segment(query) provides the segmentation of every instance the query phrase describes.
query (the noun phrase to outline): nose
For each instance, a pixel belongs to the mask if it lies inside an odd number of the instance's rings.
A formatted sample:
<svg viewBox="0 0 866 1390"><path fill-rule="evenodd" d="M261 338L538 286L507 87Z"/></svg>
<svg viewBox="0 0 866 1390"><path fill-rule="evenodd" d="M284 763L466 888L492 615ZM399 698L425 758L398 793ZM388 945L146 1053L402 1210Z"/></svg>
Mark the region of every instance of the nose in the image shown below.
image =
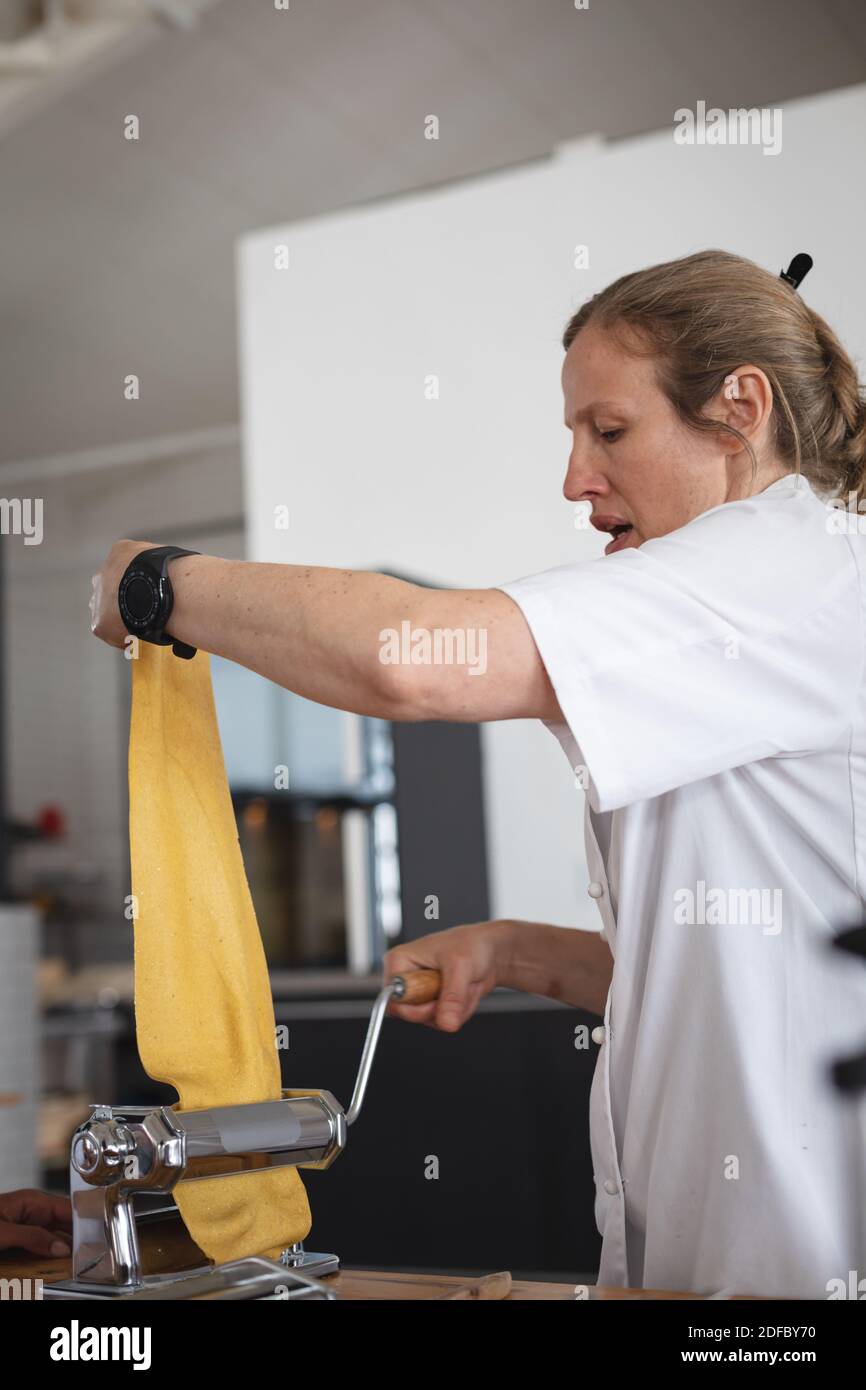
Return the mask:
<svg viewBox="0 0 866 1390"><path fill-rule="evenodd" d="M576 440L569 456L563 487L563 494L568 501L575 502L590 500L606 491L608 486L606 480L595 464L588 451L580 448Z"/></svg>

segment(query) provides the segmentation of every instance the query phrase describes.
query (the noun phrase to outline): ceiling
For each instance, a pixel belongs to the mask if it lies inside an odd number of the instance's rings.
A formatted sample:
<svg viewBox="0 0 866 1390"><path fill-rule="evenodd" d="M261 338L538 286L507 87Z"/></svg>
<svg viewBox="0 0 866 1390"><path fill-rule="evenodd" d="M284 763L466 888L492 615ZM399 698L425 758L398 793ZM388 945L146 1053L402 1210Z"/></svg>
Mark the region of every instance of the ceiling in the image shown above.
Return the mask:
<svg viewBox="0 0 866 1390"><path fill-rule="evenodd" d="M129 40L62 81L45 78L39 98L7 102L0 130L0 461L6 463L228 424L238 419L233 245L243 232L546 156L558 143L591 134L619 137L669 125L677 107L766 105L866 80L866 5L851 0L598 0L580 12L570 0L294 0L284 12L272 0L162 0ZM130 372L141 378L141 400L125 401L122 380ZM423 139L424 117L440 118L440 140ZM123 139L124 118L139 116L140 140Z"/></svg>

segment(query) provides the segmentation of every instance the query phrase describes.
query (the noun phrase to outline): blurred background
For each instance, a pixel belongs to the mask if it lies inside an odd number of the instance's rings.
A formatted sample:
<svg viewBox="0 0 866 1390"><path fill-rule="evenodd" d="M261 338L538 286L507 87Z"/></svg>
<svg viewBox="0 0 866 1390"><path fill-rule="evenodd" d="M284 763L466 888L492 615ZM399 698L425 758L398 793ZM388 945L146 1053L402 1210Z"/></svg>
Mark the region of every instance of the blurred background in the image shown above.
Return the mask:
<svg viewBox="0 0 866 1390"><path fill-rule="evenodd" d="M128 663L89 635L90 578L117 537L178 544L227 557L380 569L431 585L485 586L600 553L602 542L560 493L567 453L559 385L563 324L584 298L627 270L716 245L780 270L802 249L816 259L806 293L861 362L866 344L863 147L866 134L866 11L858 0L587 0L0 0L0 614L0 1190L35 1184L66 1190L70 1133L92 1101L133 1104L174 1098L142 1073L135 1048L127 828ZM550 733L539 724L394 726L317 707L215 657L212 675L240 839L272 975L277 1021L288 1026L284 1084L328 1088L347 1104L385 949L452 924L502 915L597 929L582 846L583 796ZM377 1268L498 1268L576 1278L593 1273L598 1252L586 1108L595 1055L591 1015L498 990L455 1038L387 1021L362 1123L332 1171L308 1174L316 1247ZM676 112L758 107L773 124L773 143L676 143ZM424 1181L424 1156L440 1156L440 1181Z"/></svg>

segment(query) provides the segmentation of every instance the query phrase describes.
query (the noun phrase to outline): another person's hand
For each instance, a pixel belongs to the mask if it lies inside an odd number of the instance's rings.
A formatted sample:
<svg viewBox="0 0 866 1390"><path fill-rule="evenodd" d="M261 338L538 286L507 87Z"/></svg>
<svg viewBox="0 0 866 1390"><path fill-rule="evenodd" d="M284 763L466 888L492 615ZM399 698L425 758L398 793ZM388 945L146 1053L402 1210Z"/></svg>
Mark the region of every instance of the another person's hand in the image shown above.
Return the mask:
<svg viewBox="0 0 866 1390"><path fill-rule="evenodd" d="M53 1195L34 1189L23 1189L0 1194L0 1250L20 1249L44 1256L59 1256L69 1254L71 1249L72 1209L69 1198Z"/></svg>
<svg viewBox="0 0 866 1390"><path fill-rule="evenodd" d="M393 976L420 969L436 969L442 973L442 984L438 999L429 1003L413 1005L391 999L387 1012L406 1021L425 1024L447 1032L457 1032L475 1011L482 997L491 992L500 981L502 961L509 948L509 921L488 921L453 927L393 948L386 953L383 964L385 982Z"/></svg>
<svg viewBox="0 0 866 1390"><path fill-rule="evenodd" d="M90 600L91 630L94 635L113 647L123 648L128 635L120 615L117 599L120 581L128 565L141 551L152 547L156 543L122 539L113 544L106 560L97 574L92 577L92 595Z"/></svg>

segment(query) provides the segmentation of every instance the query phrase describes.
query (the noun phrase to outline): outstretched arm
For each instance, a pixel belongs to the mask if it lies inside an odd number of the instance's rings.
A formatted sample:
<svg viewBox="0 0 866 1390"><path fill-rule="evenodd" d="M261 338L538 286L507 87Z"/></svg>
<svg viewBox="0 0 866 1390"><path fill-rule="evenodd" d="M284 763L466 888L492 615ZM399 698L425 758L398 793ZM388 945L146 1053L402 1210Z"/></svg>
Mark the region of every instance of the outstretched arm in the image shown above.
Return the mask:
<svg viewBox="0 0 866 1390"><path fill-rule="evenodd" d="M206 555L179 557L170 566L175 603L168 629L176 639L234 661L307 698L351 712L401 721L436 720L471 722L528 717L562 719L556 698L523 615L511 598L498 589L458 590L429 589L380 574L329 568L235 561ZM126 566L149 542L117 541L93 583L92 632L111 645L122 646L126 635L117 606L117 588Z"/></svg>

